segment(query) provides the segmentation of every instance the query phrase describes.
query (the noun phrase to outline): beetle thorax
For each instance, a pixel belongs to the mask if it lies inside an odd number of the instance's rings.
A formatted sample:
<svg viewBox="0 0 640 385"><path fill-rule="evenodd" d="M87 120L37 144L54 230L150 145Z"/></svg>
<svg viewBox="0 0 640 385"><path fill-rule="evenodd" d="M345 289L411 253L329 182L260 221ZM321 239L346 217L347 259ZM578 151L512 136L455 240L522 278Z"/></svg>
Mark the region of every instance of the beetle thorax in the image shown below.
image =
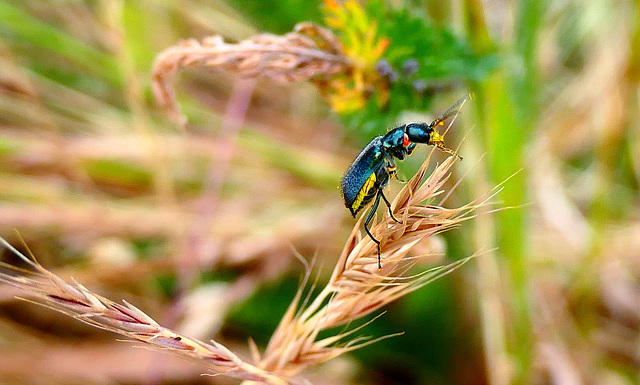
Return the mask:
<svg viewBox="0 0 640 385"><path fill-rule="evenodd" d="M382 145L385 151L392 156L400 159L404 159L407 154L407 147L410 143L409 139L405 132L405 126L401 126L396 128L395 128L385 134L382 138Z"/></svg>

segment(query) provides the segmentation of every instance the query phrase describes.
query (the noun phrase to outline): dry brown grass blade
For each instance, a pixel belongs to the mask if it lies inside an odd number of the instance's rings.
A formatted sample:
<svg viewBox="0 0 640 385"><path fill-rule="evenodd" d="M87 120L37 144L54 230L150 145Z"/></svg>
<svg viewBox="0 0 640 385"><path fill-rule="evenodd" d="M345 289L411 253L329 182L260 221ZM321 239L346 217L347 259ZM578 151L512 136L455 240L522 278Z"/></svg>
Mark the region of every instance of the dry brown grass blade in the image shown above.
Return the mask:
<svg viewBox="0 0 640 385"><path fill-rule="evenodd" d="M29 265L35 270L35 277L31 278L0 272L0 280L20 288L39 303L93 326L143 342L148 346L173 353L196 360L206 365L214 372L223 374L243 380L259 381L263 383L277 385L294 384L295 382L280 377L247 363L222 345L214 341L206 343L181 334L160 325L140 310L126 302L119 304L93 293L77 282L69 283L47 270L34 260L28 258L0 237L0 243ZM18 269L11 269L17 272L24 272Z"/></svg>
<svg viewBox="0 0 640 385"><path fill-rule="evenodd" d="M154 94L160 106L166 109L172 119L184 126L187 120L181 113L175 97L173 82L178 72L183 69L197 66L229 71L243 77L251 78L262 77L281 82L293 82L313 80L319 80L328 75L334 75L348 71L351 65L343 53L339 42L330 31L311 23L302 23L297 25L294 31L283 36L268 34L261 34L235 44L225 43L221 36L208 37L201 42L194 40L188 40L176 46L168 48L157 57L152 74Z"/></svg>
<svg viewBox="0 0 640 385"><path fill-rule="evenodd" d="M323 330L346 324L378 310L385 305L453 271L467 262L468 258L435 268L416 275L408 275L408 271L417 261L419 257L409 256L412 247L433 235L454 227L473 216L472 212L484 202L480 199L458 208L448 209L422 203L439 195L449 175L449 171L456 159L451 156L441 164L423 181L430 157L425 160L419 172L407 183L392 204L394 215L404 218L401 224L395 223L386 214L383 221L372 228L373 235L381 241L383 269L377 269L377 246L370 238L360 236L361 218L355 226L344 248L328 284L311 303L296 312L300 304L295 300L273 336L260 364L262 368L286 377L291 377L307 366L322 362L367 343L360 340L342 343L351 332L347 331L334 337L317 340L319 333Z"/></svg>

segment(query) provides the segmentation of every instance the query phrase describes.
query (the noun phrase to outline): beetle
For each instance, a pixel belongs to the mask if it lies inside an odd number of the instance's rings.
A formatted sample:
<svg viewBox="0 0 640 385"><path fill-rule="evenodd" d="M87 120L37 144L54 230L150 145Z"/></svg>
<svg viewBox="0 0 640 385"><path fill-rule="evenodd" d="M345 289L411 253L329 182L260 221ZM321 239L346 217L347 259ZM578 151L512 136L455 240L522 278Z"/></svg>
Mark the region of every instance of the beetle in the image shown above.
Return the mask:
<svg viewBox="0 0 640 385"><path fill-rule="evenodd" d="M377 210L381 199L386 203L390 217L396 222L401 223L393 215L390 202L384 194L383 189L388 183L391 177L397 177L394 157L402 161L407 156L412 154L418 143L421 143L434 146L440 150L463 159L454 151L445 147L443 135L439 134L436 129L439 126L443 126L448 119L452 117L451 124L467 100L472 99L470 94L457 101L439 117L430 123L422 122L410 123L393 128L385 134L372 139L358 155L344 175L340 187L344 203L354 217L373 200L373 204L364 222L364 228L369 237L377 244L378 260L378 268L381 268L380 241L375 238L370 231L369 226Z"/></svg>

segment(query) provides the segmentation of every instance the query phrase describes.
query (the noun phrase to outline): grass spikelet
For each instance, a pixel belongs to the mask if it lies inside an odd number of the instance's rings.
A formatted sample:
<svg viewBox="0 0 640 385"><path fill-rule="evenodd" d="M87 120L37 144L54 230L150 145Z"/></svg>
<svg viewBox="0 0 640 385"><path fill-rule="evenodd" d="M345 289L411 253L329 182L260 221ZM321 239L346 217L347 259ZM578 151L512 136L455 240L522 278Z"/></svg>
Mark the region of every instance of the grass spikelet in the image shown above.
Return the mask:
<svg viewBox="0 0 640 385"><path fill-rule="evenodd" d="M214 341L207 343L191 338L159 325L150 317L134 306L126 302L119 304L92 292L77 282L69 283L47 270L36 261L25 256L0 237L0 243L19 257L36 272L32 278L0 272L0 280L15 286L23 290L38 303L75 318L92 326L122 335L144 343L148 346L197 360L213 371L240 379L258 381L268 384L279 385L292 383L273 374L247 363L222 345ZM11 271L23 273L22 269L17 269L10 266L3 266Z"/></svg>
<svg viewBox="0 0 640 385"><path fill-rule="evenodd" d="M317 364L372 342L359 339L340 343L354 331L347 331L335 336L317 340L319 333L324 330L347 324L378 310L387 304L457 269L471 258L467 258L414 275L407 273L421 257L409 255L413 246L434 235L452 228L472 217L473 210L483 203L480 199L455 209L448 209L423 203L441 195L443 186L449 176L449 171L456 159L451 156L437 167L430 176L423 180L429 161L430 155L416 174L405 186L392 203L392 210L397 218L403 218L401 224L395 223L386 213L382 222L372 227L372 234L381 241L382 255L382 269L377 268L377 245L368 237L362 237L360 229L362 218L356 223L337 263L329 282L310 304L298 310L300 295L294 301L271 339L260 365L264 369L290 378L307 366Z"/></svg>
<svg viewBox="0 0 640 385"><path fill-rule="evenodd" d="M326 76L345 72L352 66L344 55L340 43L331 32L312 23L305 22L297 25L294 31L282 36L270 34L261 34L235 44L227 43L219 36L208 37L201 42L191 39L169 48L158 55L152 72L153 88L156 99L162 108L166 109L170 117L182 126L186 125L186 117L181 114L175 97L175 93L172 82L179 71L191 67L202 66L215 70L225 70L246 78L262 77L281 82L320 81Z"/></svg>

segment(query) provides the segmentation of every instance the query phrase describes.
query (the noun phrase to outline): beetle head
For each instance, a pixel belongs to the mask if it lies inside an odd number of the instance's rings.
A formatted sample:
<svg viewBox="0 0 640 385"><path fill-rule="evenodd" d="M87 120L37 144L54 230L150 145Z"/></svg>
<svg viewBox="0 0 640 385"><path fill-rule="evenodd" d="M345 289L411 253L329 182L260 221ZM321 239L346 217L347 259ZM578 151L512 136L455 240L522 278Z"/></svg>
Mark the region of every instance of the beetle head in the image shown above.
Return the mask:
<svg viewBox="0 0 640 385"><path fill-rule="evenodd" d="M430 144L430 140L431 134L434 130L431 126L425 123L411 123L406 125L405 130L409 140L412 142Z"/></svg>
<svg viewBox="0 0 640 385"><path fill-rule="evenodd" d="M439 147L444 147L444 137L437 132L432 126L426 123L411 123L406 126L406 133L408 137L411 142L422 143Z"/></svg>
<svg viewBox="0 0 640 385"><path fill-rule="evenodd" d="M463 159L454 151L445 147L443 135L439 134L432 125L425 123L411 123L407 125L405 130L409 140L416 143L423 143L434 146L442 151L457 156L459 159Z"/></svg>

